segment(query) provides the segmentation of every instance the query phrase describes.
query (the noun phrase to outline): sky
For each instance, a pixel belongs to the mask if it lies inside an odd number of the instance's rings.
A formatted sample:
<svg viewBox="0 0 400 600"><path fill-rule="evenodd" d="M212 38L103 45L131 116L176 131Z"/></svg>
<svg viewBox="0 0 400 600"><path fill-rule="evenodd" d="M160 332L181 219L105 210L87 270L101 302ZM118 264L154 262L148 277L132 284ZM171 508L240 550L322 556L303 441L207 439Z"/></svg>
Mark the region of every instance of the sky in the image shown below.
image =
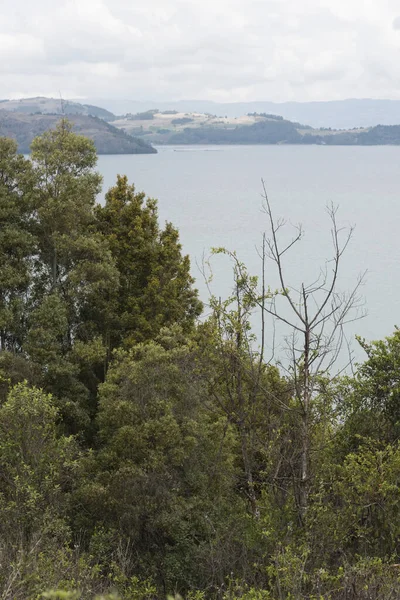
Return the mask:
<svg viewBox="0 0 400 600"><path fill-rule="evenodd" d="M383 98L400 99L400 1L394 0L0 0L0 98L15 98L40 95L70 98L126 98L138 100L169 100L196 99L230 102L258 100L285 101L335 100L349 98Z"/></svg>

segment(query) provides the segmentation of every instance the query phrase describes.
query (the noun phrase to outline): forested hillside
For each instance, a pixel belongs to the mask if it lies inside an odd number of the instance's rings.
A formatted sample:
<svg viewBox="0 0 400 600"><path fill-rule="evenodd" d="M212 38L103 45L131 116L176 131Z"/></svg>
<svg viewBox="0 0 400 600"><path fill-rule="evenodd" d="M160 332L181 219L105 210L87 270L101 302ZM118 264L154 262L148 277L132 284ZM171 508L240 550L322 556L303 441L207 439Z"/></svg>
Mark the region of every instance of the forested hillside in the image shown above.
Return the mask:
<svg viewBox="0 0 400 600"><path fill-rule="evenodd" d="M294 294L284 276L283 258L301 238L301 229L289 245L279 246L283 221L276 221L265 192L266 235L261 249L262 267L269 260L280 276L281 288L270 290L265 267L258 278L251 276L233 251L214 249L215 260L222 255L232 262L232 297L211 299L201 318L202 308L175 226L158 224L157 200L146 198L122 174L106 194L103 207L95 203L101 186L93 142L74 133L66 120L34 140L30 161L18 154L15 140L0 138L0 591L3 600L122 598L128 600L148 600L180 595L187 599L304 600L393 600L399 597L400 483L399 419L400 415L400 332L381 342L360 341L367 359L350 374L336 374L335 363L343 338L343 329L357 307L359 281L347 295L337 293L337 277L349 238L338 223L335 209L331 209L333 259L318 281ZM275 337L266 317L282 319L292 332L291 358L266 356L265 345ZM258 313L262 336L255 340L250 325Z"/></svg>
<svg viewBox="0 0 400 600"><path fill-rule="evenodd" d="M109 123L99 118L87 115L74 114L70 117L75 132L90 138L95 144L96 149L99 154L149 154L158 152L152 146L141 139L137 139L114 127ZM58 114L28 114L3 110L0 103L0 135L10 137L17 141L19 152L29 153L31 144L35 136L40 135L55 126L62 116Z"/></svg>

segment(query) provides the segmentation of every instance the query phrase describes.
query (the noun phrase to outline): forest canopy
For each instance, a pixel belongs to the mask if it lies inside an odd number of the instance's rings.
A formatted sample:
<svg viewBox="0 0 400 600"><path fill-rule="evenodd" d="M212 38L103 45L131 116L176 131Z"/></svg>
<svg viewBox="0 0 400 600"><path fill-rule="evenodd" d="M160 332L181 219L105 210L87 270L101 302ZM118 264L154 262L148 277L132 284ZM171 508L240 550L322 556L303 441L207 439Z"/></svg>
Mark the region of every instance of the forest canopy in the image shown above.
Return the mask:
<svg viewBox="0 0 400 600"><path fill-rule="evenodd" d="M259 278L250 275L234 253L218 248L213 254L227 254L233 264L233 295L225 299L211 297L205 315L176 228L170 223L160 226L156 200L147 197L121 174L101 205L95 200L101 188L93 142L72 132L70 124L63 119L56 128L33 140L30 160L17 153L15 141L0 137L0 587L2 600L119 598L137 600L180 595L191 600L242 598L246 600L387 600L399 597L400 484L399 411L400 385L400 331L379 342L360 341L367 358L350 374L332 375L344 318L355 304L358 282L347 297L336 294L336 277L320 281L318 308L310 312L316 289L303 285L300 303L293 301L283 276L282 256L301 238L301 234L286 248L279 247L279 228L265 193L266 227L271 233L263 238L263 262L271 258L281 277L282 287L271 291L264 270ZM264 341L256 340L250 328L254 314L259 313L265 340L274 333L266 328L265 315L280 319L279 302L289 303L298 340L290 369L264 358ZM335 210L331 209L335 270L339 269L348 238L341 242Z"/></svg>

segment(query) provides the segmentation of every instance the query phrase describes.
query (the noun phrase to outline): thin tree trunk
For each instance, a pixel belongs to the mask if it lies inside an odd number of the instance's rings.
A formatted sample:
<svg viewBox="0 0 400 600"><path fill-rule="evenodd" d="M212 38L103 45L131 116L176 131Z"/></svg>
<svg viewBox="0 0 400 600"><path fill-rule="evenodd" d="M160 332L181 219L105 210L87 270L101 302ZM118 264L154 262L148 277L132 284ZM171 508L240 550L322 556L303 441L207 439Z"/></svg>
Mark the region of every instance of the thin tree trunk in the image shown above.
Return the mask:
<svg viewBox="0 0 400 600"><path fill-rule="evenodd" d="M299 481L300 491L299 497L300 503L300 518L303 523L308 505L309 468L310 433L309 424L311 398L310 381L310 329L308 325L308 320L306 298L304 293L305 305L305 311L306 327L304 337L304 370L303 379L302 402L301 444L300 477L300 483Z"/></svg>
<svg viewBox="0 0 400 600"><path fill-rule="evenodd" d="M52 259L52 286L54 289L57 283L57 251L55 247L54 247Z"/></svg>
<svg viewBox="0 0 400 600"><path fill-rule="evenodd" d="M240 425L241 448L244 468L246 479L247 491L251 507L252 516L258 519L259 517L259 510L257 504L256 496L253 477L251 465L251 461L249 455L247 441L247 435L243 424Z"/></svg>

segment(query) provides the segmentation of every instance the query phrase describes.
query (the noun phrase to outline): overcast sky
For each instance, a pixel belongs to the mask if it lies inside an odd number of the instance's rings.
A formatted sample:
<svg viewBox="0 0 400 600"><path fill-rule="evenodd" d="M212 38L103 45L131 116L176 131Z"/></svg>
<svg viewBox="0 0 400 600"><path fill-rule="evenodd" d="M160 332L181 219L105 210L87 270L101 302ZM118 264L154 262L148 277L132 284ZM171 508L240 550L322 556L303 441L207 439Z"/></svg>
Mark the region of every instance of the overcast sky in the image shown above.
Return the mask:
<svg viewBox="0 0 400 600"><path fill-rule="evenodd" d="M272 100L276 101L341 99L351 97L400 98L400 0L0 0L0 98L62 94L65 98L116 97L142 100L203 99L223 101Z"/></svg>

